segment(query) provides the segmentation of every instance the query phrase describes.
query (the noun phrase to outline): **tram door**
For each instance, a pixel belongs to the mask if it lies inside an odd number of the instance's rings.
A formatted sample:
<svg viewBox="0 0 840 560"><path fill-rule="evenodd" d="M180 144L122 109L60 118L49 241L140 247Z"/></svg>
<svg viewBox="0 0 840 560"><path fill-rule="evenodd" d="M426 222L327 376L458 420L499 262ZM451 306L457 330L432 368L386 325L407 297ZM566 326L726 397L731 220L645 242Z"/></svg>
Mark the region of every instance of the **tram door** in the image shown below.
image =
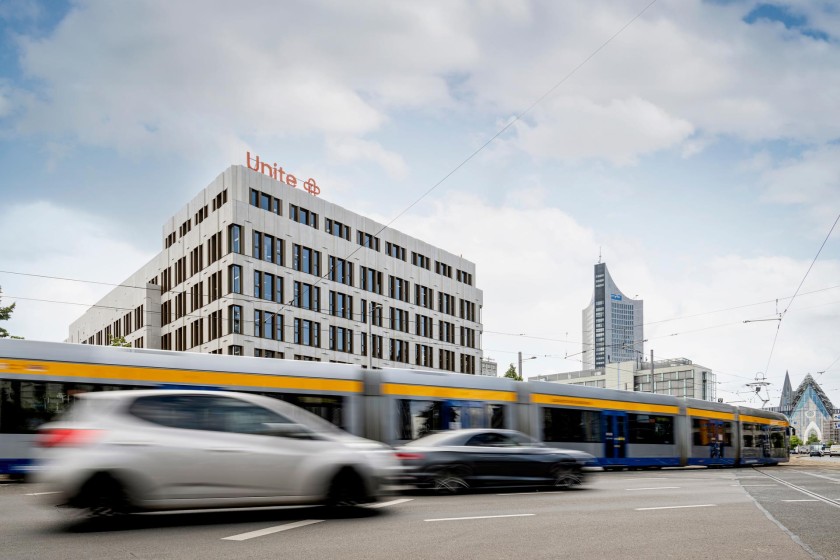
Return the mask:
<svg viewBox="0 0 840 560"><path fill-rule="evenodd" d="M604 455L606 459L623 459L626 457L627 419L627 414L620 412L609 412L605 411L603 414L604 424L604 440L605 444Z"/></svg>
<svg viewBox="0 0 840 560"><path fill-rule="evenodd" d="M724 422L720 420L705 420L705 434L704 441L708 442L710 459L715 459L720 460L724 459L726 454L725 447Z"/></svg>

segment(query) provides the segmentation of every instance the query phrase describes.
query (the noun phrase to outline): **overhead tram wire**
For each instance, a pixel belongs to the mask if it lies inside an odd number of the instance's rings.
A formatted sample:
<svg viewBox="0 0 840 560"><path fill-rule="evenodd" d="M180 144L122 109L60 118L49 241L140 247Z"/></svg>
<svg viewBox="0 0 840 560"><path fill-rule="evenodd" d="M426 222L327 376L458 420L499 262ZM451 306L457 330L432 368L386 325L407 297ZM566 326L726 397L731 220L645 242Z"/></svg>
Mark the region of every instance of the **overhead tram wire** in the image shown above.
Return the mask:
<svg viewBox="0 0 840 560"><path fill-rule="evenodd" d="M838 215L803 277L787 306L779 315L779 319L773 341L764 371L765 377L768 372L782 323L792 304L799 292L808 276L840 219L840 213Z"/></svg>

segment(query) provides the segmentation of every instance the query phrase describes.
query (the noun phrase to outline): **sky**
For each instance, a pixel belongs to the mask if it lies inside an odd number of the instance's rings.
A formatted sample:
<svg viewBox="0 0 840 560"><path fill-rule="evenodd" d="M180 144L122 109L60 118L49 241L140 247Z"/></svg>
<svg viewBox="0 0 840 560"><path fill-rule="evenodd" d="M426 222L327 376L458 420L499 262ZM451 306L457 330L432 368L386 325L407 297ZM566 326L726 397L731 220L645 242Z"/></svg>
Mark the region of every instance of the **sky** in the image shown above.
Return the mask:
<svg viewBox="0 0 840 560"><path fill-rule="evenodd" d="M243 165L246 150L317 179L325 200L391 226L476 263L475 283L484 293L482 350L504 372L522 351L524 377L581 369L581 313L593 296L593 267L601 258L624 294L645 300L645 353L658 359L684 357L715 371L718 396L730 403L777 406L787 371L794 389L809 372L840 407L840 224L840 42L840 8L830 0L776 2L672 0L502 1L215 1L5 0L0 3L0 305L16 304L7 331L31 340L63 341L73 320L163 248L163 223L230 165ZM747 384L758 378L771 384L758 397Z"/></svg>

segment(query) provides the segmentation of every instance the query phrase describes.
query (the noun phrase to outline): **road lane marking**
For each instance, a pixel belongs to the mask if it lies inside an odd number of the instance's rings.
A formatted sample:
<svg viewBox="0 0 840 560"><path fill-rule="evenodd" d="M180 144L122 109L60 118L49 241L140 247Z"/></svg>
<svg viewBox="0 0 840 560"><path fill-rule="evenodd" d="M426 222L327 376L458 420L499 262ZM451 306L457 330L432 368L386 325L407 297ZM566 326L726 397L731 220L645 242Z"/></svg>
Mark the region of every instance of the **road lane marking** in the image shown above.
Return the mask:
<svg viewBox="0 0 840 560"><path fill-rule="evenodd" d="M785 502L817 502L820 500L814 499L786 499L781 501Z"/></svg>
<svg viewBox="0 0 840 560"><path fill-rule="evenodd" d="M739 487L737 486L744 487L776 487L779 485L775 484L734 484L731 486Z"/></svg>
<svg viewBox="0 0 840 560"><path fill-rule="evenodd" d="M824 475L815 473L805 472L803 470L802 474L806 474L807 475L824 479L831 481L835 483L840 483L840 479L839 479Z"/></svg>
<svg viewBox="0 0 840 560"><path fill-rule="evenodd" d="M386 502L376 503L365 506L372 509L382 508L407 502L414 500L411 498L404 498L402 499L398 499Z"/></svg>
<svg viewBox="0 0 840 560"><path fill-rule="evenodd" d="M564 494L568 492L563 490L559 490L557 491L541 491L521 492L517 492L499 493L495 495L499 496L503 496L526 495L533 495L535 496L549 494Z"/></svg>
<svg viewBox="0 0 840 560"><path fill-rule="evenodd" d="M242 541L275 533L319 523L325 520L303 520L295 522L254 531L223 538L220 540Z"/></svg>
<svg viewBox="0 0 840 560"><path fill-rule="evenodd" d="M636 511L649 511L654 510L677 509L689 508L712 507L716 507L716 504L698 504L696 505L670 506L655 507L643 508L635 508Z"/></svg>
<svg viewBox="0 0 840 560"><path fill-rule="evenodd" d="M646 488L629 488L624 490L628 491L632 491L653 490L676 489L680 489L680 487L648 487Z"/></svg>
<svg viewBox="0 0 840 560"><path fill-rule="evenodd" d="M484 516L458 517L450 518L446 518L426 519L423 521L430 522L446 521L469 520L483 519L500 518L519 517L536 516L532 512L527 514L510 514L506 515Z"/></svg>
<svg viewBox="0 0 840 560"><path fill-rule="evenodd" d="M58 491L49 491L45 492L29 493L28 492L27 496L38 496L43 495L56 494L60 492Z"/></svg>

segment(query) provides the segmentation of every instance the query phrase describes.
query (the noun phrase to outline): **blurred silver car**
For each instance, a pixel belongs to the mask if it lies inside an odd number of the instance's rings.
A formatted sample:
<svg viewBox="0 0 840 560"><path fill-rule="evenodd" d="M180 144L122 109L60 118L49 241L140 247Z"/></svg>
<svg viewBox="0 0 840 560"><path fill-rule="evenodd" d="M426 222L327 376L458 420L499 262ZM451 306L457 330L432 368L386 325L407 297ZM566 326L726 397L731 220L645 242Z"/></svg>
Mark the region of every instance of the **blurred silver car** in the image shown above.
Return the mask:
<svg viewBox="0 0 840 560"><path fill-rule="evenodd" d="M40 427L39 442L41 461L34 479L49 485L55 504L84 509L96 517L135 511L304 504L352 505L374 501L383 492L384 482L400 468L391 447L347 434L315 415L290 404L264 396L220 391L164 390L94 392L83 395L59 421Z"/></svg>

